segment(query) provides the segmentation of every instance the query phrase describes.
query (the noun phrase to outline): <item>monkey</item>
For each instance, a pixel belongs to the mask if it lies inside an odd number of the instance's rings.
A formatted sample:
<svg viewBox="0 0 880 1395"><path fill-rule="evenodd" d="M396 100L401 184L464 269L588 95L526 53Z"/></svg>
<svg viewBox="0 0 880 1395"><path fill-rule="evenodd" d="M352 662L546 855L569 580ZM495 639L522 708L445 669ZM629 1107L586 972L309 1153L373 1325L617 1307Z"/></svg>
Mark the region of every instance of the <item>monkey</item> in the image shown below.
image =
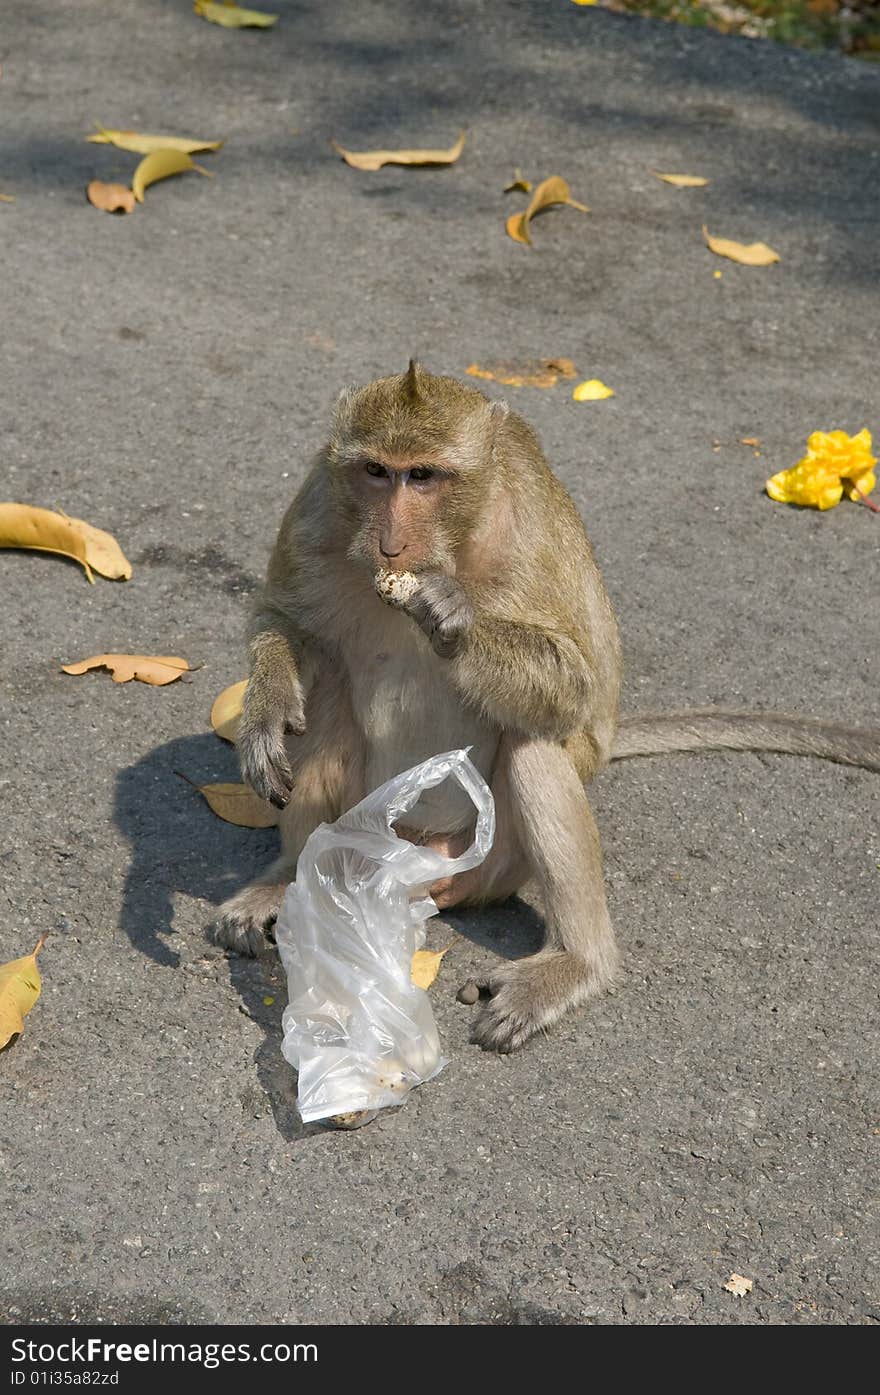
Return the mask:
<svg viewBox="0 0 880 1395"><path fill-rule="evenodd" d="M284 517L249 629L250 672L237 737L243 776L256 793L280 807L281 854L265 873L221 906L215 936L227 948L256 956L271 945L271 928L307 837L391 777L442 750L465 747L493 791L496 813L495 841L483 865L435 884L429 891L440 910L505 901L533 878L539 885L545 913L545 944L537 953L491 969L480 979L471 1040L489 1051L509 1052L616 982L620 959L606 904L600 839L585 787L611 760L669 751L739 749L811 754L880 771L880 730L866 732L803 719L716 710L619 719L622 658L616 618L577 508L548 465L532 427L500 401L411 361L407 371L340 393L329 437ZM455 857L472 838L473 807L434 809L415 809L399 833ZM387 605L372 582L376 574L409 574L405 599Z"/></svg>

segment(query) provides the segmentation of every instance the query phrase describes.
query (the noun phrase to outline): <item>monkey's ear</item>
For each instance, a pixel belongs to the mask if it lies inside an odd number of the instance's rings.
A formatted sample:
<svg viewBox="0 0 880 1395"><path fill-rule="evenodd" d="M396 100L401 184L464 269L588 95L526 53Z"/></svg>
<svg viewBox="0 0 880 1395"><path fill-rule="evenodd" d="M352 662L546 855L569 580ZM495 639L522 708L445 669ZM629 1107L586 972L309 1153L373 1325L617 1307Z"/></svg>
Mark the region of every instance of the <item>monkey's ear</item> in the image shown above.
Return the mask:
<svg viewBox="0 0 880 1395"><path fill-rule="evenodd" d="M409 365L403 379L403 396L416 403L422 396L425 385L425 373L420 363L415 359L410 359Z"/></svg>

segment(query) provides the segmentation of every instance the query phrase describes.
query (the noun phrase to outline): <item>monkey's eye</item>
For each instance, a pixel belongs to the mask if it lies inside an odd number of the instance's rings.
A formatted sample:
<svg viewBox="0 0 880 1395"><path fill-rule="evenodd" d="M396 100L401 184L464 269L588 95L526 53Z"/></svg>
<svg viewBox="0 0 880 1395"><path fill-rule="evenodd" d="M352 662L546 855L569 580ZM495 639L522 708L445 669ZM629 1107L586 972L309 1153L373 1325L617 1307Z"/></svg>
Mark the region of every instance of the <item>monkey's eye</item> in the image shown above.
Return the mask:
<svg viewBox="0 0 880 1395"><path fill-rule="evenodd" d="M365 469L368 474L377 478L386 477L388 473L385 467L377 462L370 461L365 464Z"/></svg>
<svg viewBox="0 0 880 1395"><path fill-rule="evenodd" d="M429 467L415 467L410 470L410 479L414 482L423 482L432 479L435 472Z"/></svg>

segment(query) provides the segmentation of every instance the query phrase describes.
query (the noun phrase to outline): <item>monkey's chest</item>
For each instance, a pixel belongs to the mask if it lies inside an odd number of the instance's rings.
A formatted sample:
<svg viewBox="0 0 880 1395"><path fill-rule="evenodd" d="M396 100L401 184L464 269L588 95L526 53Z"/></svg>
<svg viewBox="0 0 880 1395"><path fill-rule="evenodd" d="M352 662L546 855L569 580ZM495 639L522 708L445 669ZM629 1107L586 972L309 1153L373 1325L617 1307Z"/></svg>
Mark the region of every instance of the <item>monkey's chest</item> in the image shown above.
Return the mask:
<svg viewBox="0 0 880 1395"><path fill-rule="evenodd" d="M363 646L350 664L354 710L365 737L367 789L372 790L395 775L436 754L470 745L472 760L486 780L490 779L499 737L498 728L465 707L444 670L444 663L408 624L395 628L396 634L381 637L380 645ZM456 787L455 791L443 790L420 801L417 819L407 821L427 831L445 833L457 831L473 820L473 805Z"/></svg>

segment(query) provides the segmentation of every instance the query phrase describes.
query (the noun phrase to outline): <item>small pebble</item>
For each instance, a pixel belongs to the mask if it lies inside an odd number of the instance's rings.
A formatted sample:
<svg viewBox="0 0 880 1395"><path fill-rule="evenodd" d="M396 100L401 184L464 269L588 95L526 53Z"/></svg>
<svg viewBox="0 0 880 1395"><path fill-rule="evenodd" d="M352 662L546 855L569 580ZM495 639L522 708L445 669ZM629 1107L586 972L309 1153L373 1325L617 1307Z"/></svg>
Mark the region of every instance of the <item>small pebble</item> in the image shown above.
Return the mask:
<svg viewBox="0 0 880 1395"><path fill-rule="evenodd" d="M458 1001L466 1005L473 1005L478 1001L480 994L479 988L475 981L471 980L466 983L458 990L457 997Z"/></svg>

